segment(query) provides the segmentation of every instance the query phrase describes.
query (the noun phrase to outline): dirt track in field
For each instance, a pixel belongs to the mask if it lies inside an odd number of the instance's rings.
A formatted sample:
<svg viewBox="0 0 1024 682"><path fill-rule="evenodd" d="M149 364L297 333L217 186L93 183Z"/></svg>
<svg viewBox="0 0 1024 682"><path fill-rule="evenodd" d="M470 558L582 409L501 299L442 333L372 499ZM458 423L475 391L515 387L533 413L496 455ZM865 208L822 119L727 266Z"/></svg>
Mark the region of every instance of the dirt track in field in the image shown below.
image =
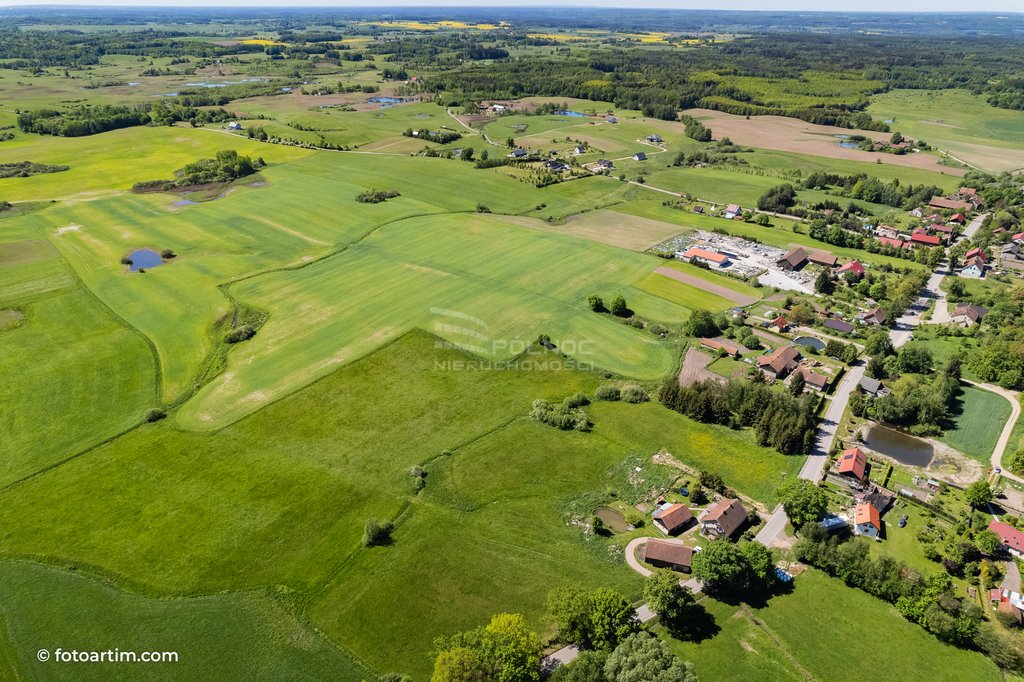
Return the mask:
<svg viewBox="0 0 1024 682"><path fill-rule="evenodd" d="M684 362L679 375L679 385L684 386L690 386L696 383L706 381L715 381L721 383L725 383L725 378L705 368L714 360L711 356L694 348L689 348L685 356Z"/></svg>
<svg viewBox="0 0 1024 682"><path fill-rule="evenodd" d="M683 283L708 292L743 306L755 303L758 299L746 295L668 267L658 267L655 272Z"/></svg>
<svg viewBox="0 0 1024 682"><path fill-rule="evenodd" d="M728 137L735 143L753 147L869 163L879 161L883 164L917 168L958 176L964 175L966 170L939 165L939 157L929 153L913 153L902 155L870 152L840 147L836 135L862 134L880 142L889 139L889 133L854 130L832 126L816 125L792 118L775 116L753 116L749 118L706 109L692 109L684 112L699 119L713 131L715 138Z"/></svg>

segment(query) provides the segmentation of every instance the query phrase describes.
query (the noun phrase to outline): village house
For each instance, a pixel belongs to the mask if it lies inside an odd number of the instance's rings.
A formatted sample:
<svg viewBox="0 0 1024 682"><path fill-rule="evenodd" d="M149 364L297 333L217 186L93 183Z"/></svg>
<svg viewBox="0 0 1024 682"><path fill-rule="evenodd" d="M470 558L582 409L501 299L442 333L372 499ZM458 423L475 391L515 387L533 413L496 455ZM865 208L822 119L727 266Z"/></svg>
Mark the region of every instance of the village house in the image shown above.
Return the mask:
<svg viewBox="0 0 1024 682"><path fill-rule="evenodd" d="M947 222L956 224L963 225L966 221L966 216L962 213L956 213L949 218Z"/></svg>
<svg viewBox="0 0 1024 682"><path fill-rule="evenodd" d="M738 346L724 339L704 338L700 338L700 345L714 351L721 351L730 356L738 359L741 355L742 351Z"/></svg>
<svg viewBox="0 0 1024 682"><path fill-rule="evenodd" d="M726 207L725 214L725 219L734 219L742 214L742 210L741 206L734 204L730 204Z"/></svg>
<svg viewBox="0 0 1024 682"><path fill-rule="evenodd" d="M858 314L857 317L862 323L869 325L880 325L884 323L886 318L885 311L880 307L876 307L863 313Z"/></svg>
<svg viewBox="0 0 1024 682"><path fill-rule="evenodd" d="M951 317L951 323L964 327L971 327L979 323L987 313L987 309L974 305L966 304L956 306Z"/></svg>
<svg viewBox="0 0 1024 682"><path fill-rule="evenodd" d="M939 236L927 234L922 228L917 228L911 235L910 242L915 245L932 246L940 246L942 241Z"/></svg>
<svg viewBox="0 0 1024 682"><path fill-rule="evenodd" d="M693 518L691 510L685 505L677 503L663 506L653 513L653 523L664 535L675 535L682 531Z"/></svg>
<svg viewBox="0 0 1024 682"><path fill-rule="evenodd" d="M776 266L782 270L787 271L795 271L801 268L807 262L808 258L807 254L803 249L798 247L791 250L776 262Z"/></svg>
<svg viewBox="0 0 1024 682"><path fill-rule="evenodd" d="M867 466L867 458L863 451L857 447L853 447L844 451L840 456L838 460L836 469L839 474L852 477L860 481L864 480Z"/></svg>
<svg viewBox="0 0 1024 682"><path fill-rule="evenodd" d="M617 117L609 114L606 118L606 121L611 124L617 124L618 122Z"/></svg>
<svg viewBox="0 0 1024 682"><path fill-rule="evenodd" d="M1024 533L1018 530L1005 522L993 520L988 524L988 530L992 531L999 537L1002 548L1007 551L1012 555L1018 557L1024 557Z"/></svg>
<svg viewBox="0 0 1024 682"><path fill-rule="evenodd" d="M867 503L874 507L878 512L879 516L884 516L897 497L888 490L873 484L868 491L858 496L858 503Z"/></svg>
<svg viewBox="0 0 1024 682"><path fill-rule="evenodd" d="M874 232L877 237L880 237L892 239L896 239L899 233L896 228L885 225L881 225L875 228Z"/></svg>
<svg viewBox="0 0 1024 682"><path fill-rule="evenodd" d="M813 264L831 268L835 267L838 263L838 259L834 256L825 252L813 252L808 256L808 260Z"/></svg>
<svg viewBox="0 0 1024 682"><path fill-rule="evenodd" d="M997 610L1009 614L1019 624L1024 623L1024 596L1015 591L1012 591L1007 588L992 588L989 593L990 601L992 605Z"/></svg>
<svg viewBox="0 0 1024 682"><path fill-rule="evenodd" d="M656 134L646 136L646 141L654 144L660 144L663 140L661 136Z"/></svg>
<svg viewBox="0 0 1024 682"><path fill-rule="evenodd" d="M686 261L701 260L719 267L724 267L730 264L729 257L721 253L695 247L691 247L682 254L681 258Z"/></svg>
<svg viewBox="0 0 1024 682"><path fill-rule="evenodd" d="M789 330L790 325L789 321L784 317L780 315L769 323L769 328L773 328L780 333L784 333Z"/></svg>
<svg viewBox="0 0 1024 682"><path fill-rule="evenodd" d="M840 276L844 275L848 272L855 274L859 278L865 274L865 268L860 261L854 260L842 265L837 271Z"/></svg>
<svg viewBox="0 0 1024 682"><path fill-rule="evenodd" d="M783 379L797 367L800 354L794 346L790 345L786 346L782 346L767 354L757 357L758 368L768 376L777 379Z"/></svg>
<svg viewBox="0 0 1024 682"><path fill-rule="evenodd" d="M643 152L637 152L633 154L632 159L635 161L645 161L647 158L645 153Z"/></svg>
<svg viewBox="0 0 1024 682"><path fill-rule="evenodd" d="M908 250L912 247L910 244L898 238L878 237L878 242L881 244L892 247L892 248Z"/></svg>
<svg viewBox="0 0 1024 682"><path fill-rule="evenodd" d="M869 502L863 502L856 505L854 515L854 530L855 534L873 538L877 541L882 529L879 511Z"/></svg>
<svg viewBox="0 0 1024 682"><path fill-rule="evenodd" d="M242 126L240 123L236 122L231 122L226 126L227 130L237 131L238 130L242 130Z"/></svg>
<svg viewBox="0 0 1024 682"><path fill-rule="evenodd" d="M819 393L824 391L828 385L828 377L825 375L817 373L807 368L801 368L801 372L804 377L806 386Z"/></svg>
<svg viewBox="0 0 1024 682"><path fill-rule="evenodd" d="M693 549L671 542L650 538L644 546L643 559L646 563L659 568L667 568L678 572L691 573Z"/></svg>
<svg viewBox="0 0 1024 682"><path fill-rule="evenodd" d="M986 264L984 255L978 255L965 261L960 273L961 277L976 278L980 279L984 277Z"/></svg>
<svg viewBox="0 0 1024 682"><path fill-rule="evenodd" d="M879 380L865 376L860 380L859 387L863 393L875 397L887 395L890 391Z"/></svg>
<svg viewBox="0 0 1024 682"><path fill-rule="evenodd" d="M724 498L708 506L700 518L701 528L701 534L709 538L729 538L747 521L747 512L739 500Z"/></svg>
<svg viewBox="0 0 1024 682"><path fill-rule="evenodd" d="M1000 255L1001 259L1019 259L1021 254L1020 247L1017 242L1011 241L1001 246L1000 251Z"/></svg>
<svg viewBox="0 0 1024 682"><path fill-rule="evenodd" d="M604 169L609 170L614 169L614 165L612 161L605 159L601 159L596 163L600 169Z"/></svg>
<svg viewBox="0 0 1024 682"><path fill-rule="evenodd" d="M507 158L518 159L525 157L529 154L525 149L519 148L512 151L512 152L507 155Z"/></svg>
<svg viewBox="0 0 1024 682"><path fill-rule="evenodd" d="M586 153L586 149L583 147L578 145L574 147L573 152L574 155L582 155Z"/></svg>

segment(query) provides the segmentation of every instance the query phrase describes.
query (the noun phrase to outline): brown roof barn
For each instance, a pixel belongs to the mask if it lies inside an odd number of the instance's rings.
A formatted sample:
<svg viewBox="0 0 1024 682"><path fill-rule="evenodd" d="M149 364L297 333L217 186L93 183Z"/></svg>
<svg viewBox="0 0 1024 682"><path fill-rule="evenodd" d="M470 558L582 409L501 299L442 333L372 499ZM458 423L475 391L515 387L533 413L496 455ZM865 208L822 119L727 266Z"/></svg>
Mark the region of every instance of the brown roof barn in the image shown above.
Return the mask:
<svg viewBox="0 0 1024 682"><path fill-rule="evenodd" d="M693 517L691 510L686 505L675 503L653 513L653 521L655 526L664 533L670 535L678 533Z"/></svg>
<svg viewBox="0 0 1024 682"><path fill-rule="evenodd" d="M797 366L797 360L801 355L793 345L787 346L781 346L770 353L757 357L757 363L760 369L777 378L783 378Z"/></svg>
<svg viewBox="0 0 1024 682"><path fill-rule="evenodd" d="M693 549L671 542L654 539L649 539L644 548L644 561L654 566L690 573L691 568Z"/></svg>
<svg viewBox="0 0 1024 682"><path fill-rule="evenodd" d="M807 253L803 249L798 247L793 249L776 262L776 266L783 270L790 271L796 270L805 263L808 259Z"/></svg>

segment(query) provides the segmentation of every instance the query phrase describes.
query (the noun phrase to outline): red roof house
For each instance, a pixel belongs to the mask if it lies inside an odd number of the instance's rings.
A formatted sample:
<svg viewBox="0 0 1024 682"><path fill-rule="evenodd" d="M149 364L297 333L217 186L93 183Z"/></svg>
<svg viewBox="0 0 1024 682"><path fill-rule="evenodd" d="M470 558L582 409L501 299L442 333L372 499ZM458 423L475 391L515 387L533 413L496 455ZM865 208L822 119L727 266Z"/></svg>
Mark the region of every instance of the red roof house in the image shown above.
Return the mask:
<svg viewBox="0 0 1024 682"><path fill-rule="evenodd" d="M644 550L644 561L654 566L666 568L686 573L690 572L693 552L692 548L661 540L653 539L647 541Z"/></svg>
<svg viewBox="0 0 1024 682"><path fill-rule="evenodd" d="M855 260L842 265L838 270L838 273L852 272L862 277L865 273L865 268L859 261Z"/></svg>
<svg viewBox="0 0 1024 682"><path fill-rule="evenodd" d="M881 529L881 523L879 511L875 506L867 502L863 502L856 505L855 512L855 530L857 534L863 535L877 539Z"/></svg>
<svg viewBox="0 0 1024 682"><path fill-rule="evenodd" d="M863 480L865 473L867 462L866 455L857 446L844 451L840 457L838 463L838 471L840 474L849 475L859 480Z"/></svg>
<svg viewBox="0 0 1024 682"><path fill-rule="evenodd" d="M685 505L676 503L660 509L653 514L653 519L654 525L666 535L673 535L679 532L693 517L691 510Z"/></svg>
<svg viewBox="0 0 1024 682"><path fill-rule="evenodd" d="M784 317L780 315L771 322L769 326L777 328L780 331L786 331L789 326L789 322Z"/></svg>
<svg viewBox="0 0 1024 682"><path fill-rule="evenodd" d="M1002 546L1011 553L1020 556L1024 556L1024 533L1004 522L992 520L988 525L988 529L994 532L999 536Z"/></svg>
<svg viewBox="0 0 1024 682"><path fill-rule="evenodd" d="M921 232L915 231L911 236L910 241L915 244L919 244L929 246L937 246L941 245L941 239L935 235L931 235Z"/></svg>
<svg viewBox="0 0 1024 682"><path fill-rule="evenodd" d="M974 248L967 252L964 257L965 261L972 259L976 257L981 257L982 261L986 261L987 259L984 252L981 248Z"/></svg>
<svg viewBox="0 0 1024 682"><path fill-rule="evenodd" d="M878 241L882 244L895 248L900 249L909 249L910 245L897 238L878 237Z"/></svg>
<svg viewBox="0 0 1024 682"><path fill-rule="evenodd" d="M684 252L683 257L688 260L696 258L718 265L723 265L729 263L729 258L722 254L712 251L693 247Z"/></svg>

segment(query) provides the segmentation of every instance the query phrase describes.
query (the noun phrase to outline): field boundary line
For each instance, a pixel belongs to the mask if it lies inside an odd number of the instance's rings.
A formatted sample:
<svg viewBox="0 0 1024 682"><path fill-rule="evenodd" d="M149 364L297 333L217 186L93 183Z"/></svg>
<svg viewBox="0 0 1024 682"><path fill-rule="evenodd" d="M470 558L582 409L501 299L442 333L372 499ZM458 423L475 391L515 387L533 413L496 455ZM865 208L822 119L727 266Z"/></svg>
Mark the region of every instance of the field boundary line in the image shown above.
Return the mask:
<svg viewBox="0 0 1024 682"><path fill-rule="evenodd" d="M756 616L750 606L746 604L741 604L740 611L753 625L765 633L779 649L801 675L809 682L817 682L817 680L800 662L780 637L765 623Z"/></svg>

